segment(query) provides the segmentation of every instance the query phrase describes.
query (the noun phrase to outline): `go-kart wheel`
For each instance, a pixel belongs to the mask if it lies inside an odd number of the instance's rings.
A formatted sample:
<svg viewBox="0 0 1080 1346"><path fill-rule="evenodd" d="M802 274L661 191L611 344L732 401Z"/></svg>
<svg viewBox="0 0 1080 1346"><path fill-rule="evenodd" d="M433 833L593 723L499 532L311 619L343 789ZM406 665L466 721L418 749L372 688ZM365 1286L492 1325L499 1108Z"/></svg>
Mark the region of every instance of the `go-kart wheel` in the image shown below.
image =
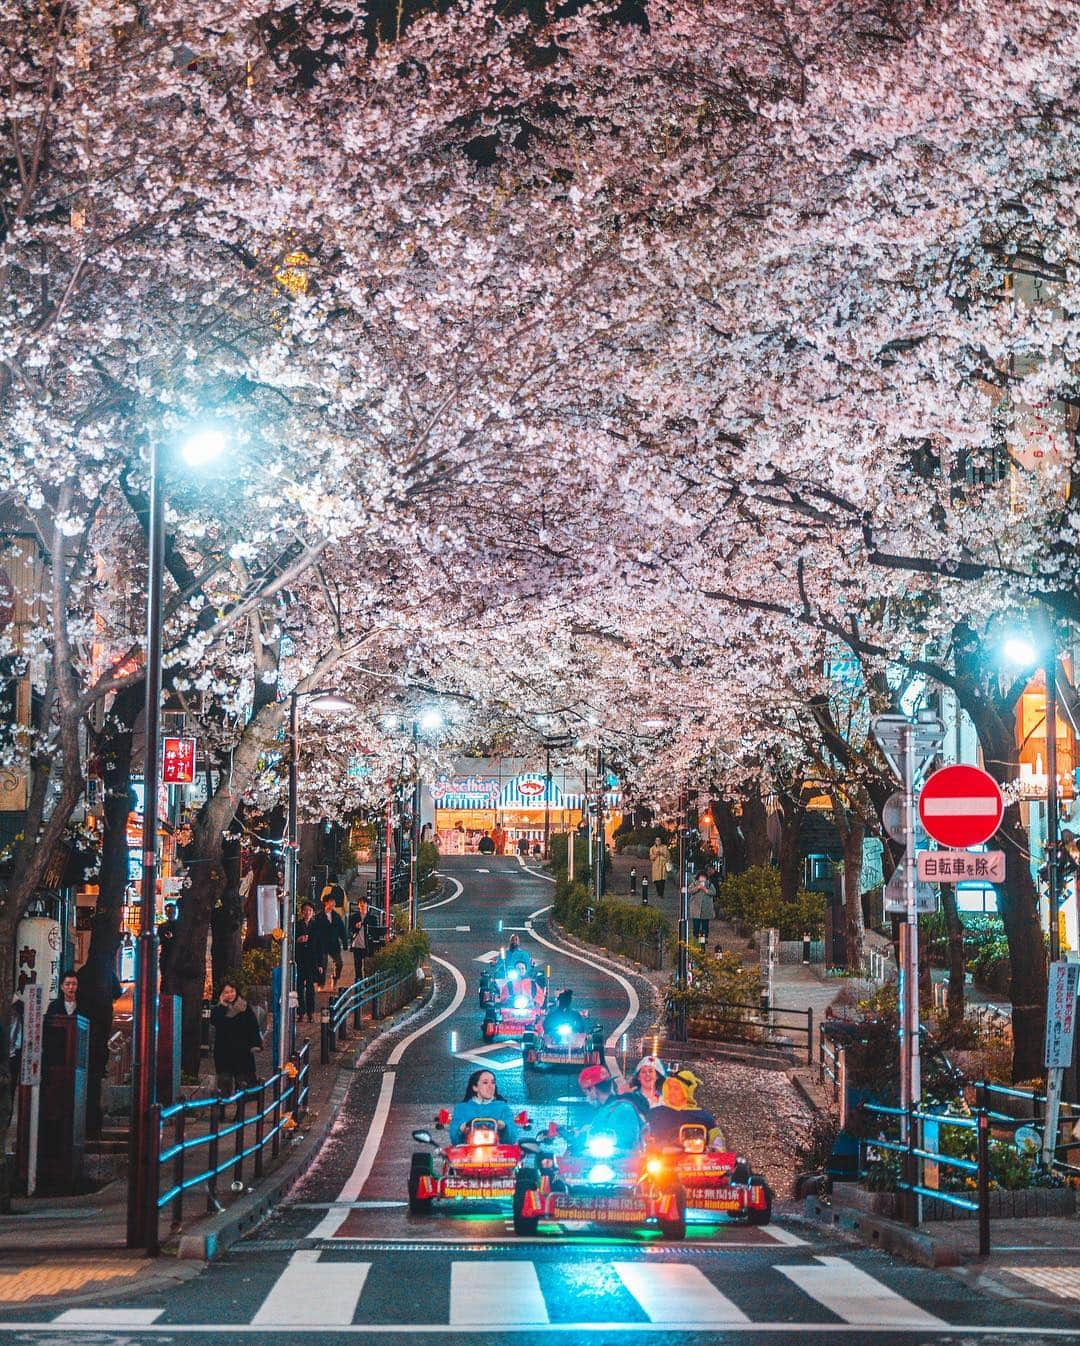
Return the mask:
<svg viewBox="0 0 1080 1346"><path fill-rule="evenodd" d="M732 1168L731 1177L732 1182L742 1185L748 1185L751 1180L751 1172L749 1164L745 1159L738 1159Z"/></svg>
<svg viewBox="0 0 1080 1346"><path fill-rule="evenodd" d="M408 1207L411 1214L427 1214L432 1211L433 1198L419 1196L419 1179L424 1176L434 1176L433 1155L427 1153L413 1153L411 1160L408 1188Z"/></svg>
<svg viewBox="0 0 1080 1346"><path fill-rule="evenodd" d="M513 1225L515 1234L522 1236L536 1235L540 1217L528 1217L523 1214L524 1199L528 1192L537 1190L539 1185L538 1174L534 1171L527 1171L517 1174L513 1199Z"/></svg>
<svg viewBox="0 0 1080 1346"><path fill-rule="evenodd" d="M661 1234L664 1238L676 1241L682 1241L686 1234L686 1207L687 1201L686 1190L680 1183L668 1190L676 1197L677 1213L676 1218L668 1220L660 1219L658 1223Z"/></svg>
<svg viewBox="0 0 1080 1346"><path fill-rule="evenodd" d="M755 1226L764 1226L770 1223L771 1218L773 1194L762 1175L755 1174L750 1177L749 1182L751 1188L764 1188L766 1199L765 1207L757 1209L752 1208L747 1210L746 1217L747 1224Z"/></svg>

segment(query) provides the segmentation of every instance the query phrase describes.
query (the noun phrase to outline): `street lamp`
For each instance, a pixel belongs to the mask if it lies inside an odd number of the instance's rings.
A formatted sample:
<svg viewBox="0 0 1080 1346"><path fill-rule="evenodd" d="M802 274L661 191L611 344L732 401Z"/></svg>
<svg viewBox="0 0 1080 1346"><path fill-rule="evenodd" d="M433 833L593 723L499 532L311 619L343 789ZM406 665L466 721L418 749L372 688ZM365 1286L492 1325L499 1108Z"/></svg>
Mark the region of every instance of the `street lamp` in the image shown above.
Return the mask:
<svg viewBox="0 0 1080 1346"><path fill-rule="evenodd" d="M416 929L418 910L418 856L421 832L420 806L421 802L421 788L419 750L419 734L422 729L426 733L433 732L442 726L444 719L442 711L437 706L429 706L422 709L412 720L412 731L414 766L414 779L410 861L409 929Z"/></svg>
<svg viewBox="0 0 1080 1346"><path fill-rule="evenodd" d="M151 1111L156 1101L158 991L158 959L155 921L156 909L159 758L161 753L160 710L162 683L162 643L164 572L164 499L161 456L157 439L150 437L148 466L149 476L147 626L144 720L144 789L139 931L136 947L132 1050L132 1086L127 1219L127 1246L144 1247L156 1225L156 1194L149 1186L149 1161ZM203 467L225 452L229 444L223 431L198 431L180 445L180 454L190 466Z"/></svg>
<svg viewBox="0 0 1080 1346"><path fill-rule="evenodd" d="M1021 669L1031 669L1042 663L1045 687L1046 773L1047 781L1046 863L1049 937L1049 962L1060 960L1059 908L1060 904L1060 877L1057 754L1057 641L1052 622L1046 620L1043 640L1038 644L1026 636L1012 635L1003 642L1002 651L1005 660Z"/></svg>
<svg viewBox="0 0 1080 1346"><path fill-rule="evenodd" d="M289 1058L292 1039L290 1011L294 977L293 973L298 867L298 781L299 759L299 705L301 698L309 698L308 707L330 713L346 712L355 709L353 702L328 689L301 691L294 690L290 693L290 740L288 794L288 821L286 855L286 876L281 948L278 1027L276 1047L276 1066L280 1070Z"/></svg>

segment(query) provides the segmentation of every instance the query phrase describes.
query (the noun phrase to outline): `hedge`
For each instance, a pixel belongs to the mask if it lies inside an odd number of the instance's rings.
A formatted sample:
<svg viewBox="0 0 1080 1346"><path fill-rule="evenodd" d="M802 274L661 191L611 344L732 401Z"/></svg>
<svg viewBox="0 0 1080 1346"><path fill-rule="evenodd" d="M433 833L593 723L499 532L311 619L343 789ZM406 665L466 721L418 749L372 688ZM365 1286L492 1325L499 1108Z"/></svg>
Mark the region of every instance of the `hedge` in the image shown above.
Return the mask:
<svg viewBox="0 0 1080 1346"><path fill-rule="evenodd" d="M781 940L800 939L807 930L813 938L820 938L823 931L826 905L824 895L800 890L793 901L785 901L781 895L780 871L769 867L752 867L740 874L727 876L720 885L717 906L718 914L724 919L738 922L753 930L779 928Z"/></svg>
<svg viewBox="0 0 1080 1346"><path fill-rule="evenodd" d="M389 973L399 976L405 976L415 971L430 953L430 942L427 934L421 927L400 935L384 946L374 957L367 961L365 969L366 975Z"/></svg>
<svg viewBox="0 0 1080 1346"><path fill-rule="evenodd" d="M616 951L638 956L642 953L656 951L659 941L668 944L674 936L674 929L665 915L656 909L632 904L608 896L595 904L591 891L582 883L569 884L563 876L557 883L553 910L556 918L565 928L590 942ZM592 910L592 921L587 920L588 910Z"/></svg>

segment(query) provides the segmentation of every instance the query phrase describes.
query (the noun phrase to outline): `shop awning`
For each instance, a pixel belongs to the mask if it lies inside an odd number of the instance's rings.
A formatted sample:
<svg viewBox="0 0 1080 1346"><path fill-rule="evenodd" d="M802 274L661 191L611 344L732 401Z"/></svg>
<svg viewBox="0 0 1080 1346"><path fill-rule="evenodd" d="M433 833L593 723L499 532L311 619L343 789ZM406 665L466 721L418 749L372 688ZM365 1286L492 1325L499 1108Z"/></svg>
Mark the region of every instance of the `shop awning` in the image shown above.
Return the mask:
<svg viewBox="0 0 1080 1346"><path fill-rule="evenodd" d="M554 780L547 782L543 775L519 775L504 784L500 798L499 807L504 809L527 810L543 809L546 805L553 809L563 809L567 807L562 792Z"/></svg>

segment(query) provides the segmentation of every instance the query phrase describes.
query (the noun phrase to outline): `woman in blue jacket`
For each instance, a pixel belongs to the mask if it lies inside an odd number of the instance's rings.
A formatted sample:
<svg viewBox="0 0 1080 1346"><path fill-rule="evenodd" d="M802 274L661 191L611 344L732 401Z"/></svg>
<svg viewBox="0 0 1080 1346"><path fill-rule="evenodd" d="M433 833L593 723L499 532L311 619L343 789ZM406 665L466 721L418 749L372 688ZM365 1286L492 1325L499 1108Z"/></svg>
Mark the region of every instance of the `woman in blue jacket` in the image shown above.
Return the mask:
<svg viewBox="0 0 1080 1346"><path fill-rule="evenodd" d="M494 1073L488 1069L478 1069L471 1074L468 1081L464 1099L454 1107L449 1128L450 1144L462 1144L466 1139L467 1128L477 1118L489 1118L495 1121L498 1131L498 1141L502 1144L516 1144L517 1132L510 1104L498 1094Z"/></svg>

